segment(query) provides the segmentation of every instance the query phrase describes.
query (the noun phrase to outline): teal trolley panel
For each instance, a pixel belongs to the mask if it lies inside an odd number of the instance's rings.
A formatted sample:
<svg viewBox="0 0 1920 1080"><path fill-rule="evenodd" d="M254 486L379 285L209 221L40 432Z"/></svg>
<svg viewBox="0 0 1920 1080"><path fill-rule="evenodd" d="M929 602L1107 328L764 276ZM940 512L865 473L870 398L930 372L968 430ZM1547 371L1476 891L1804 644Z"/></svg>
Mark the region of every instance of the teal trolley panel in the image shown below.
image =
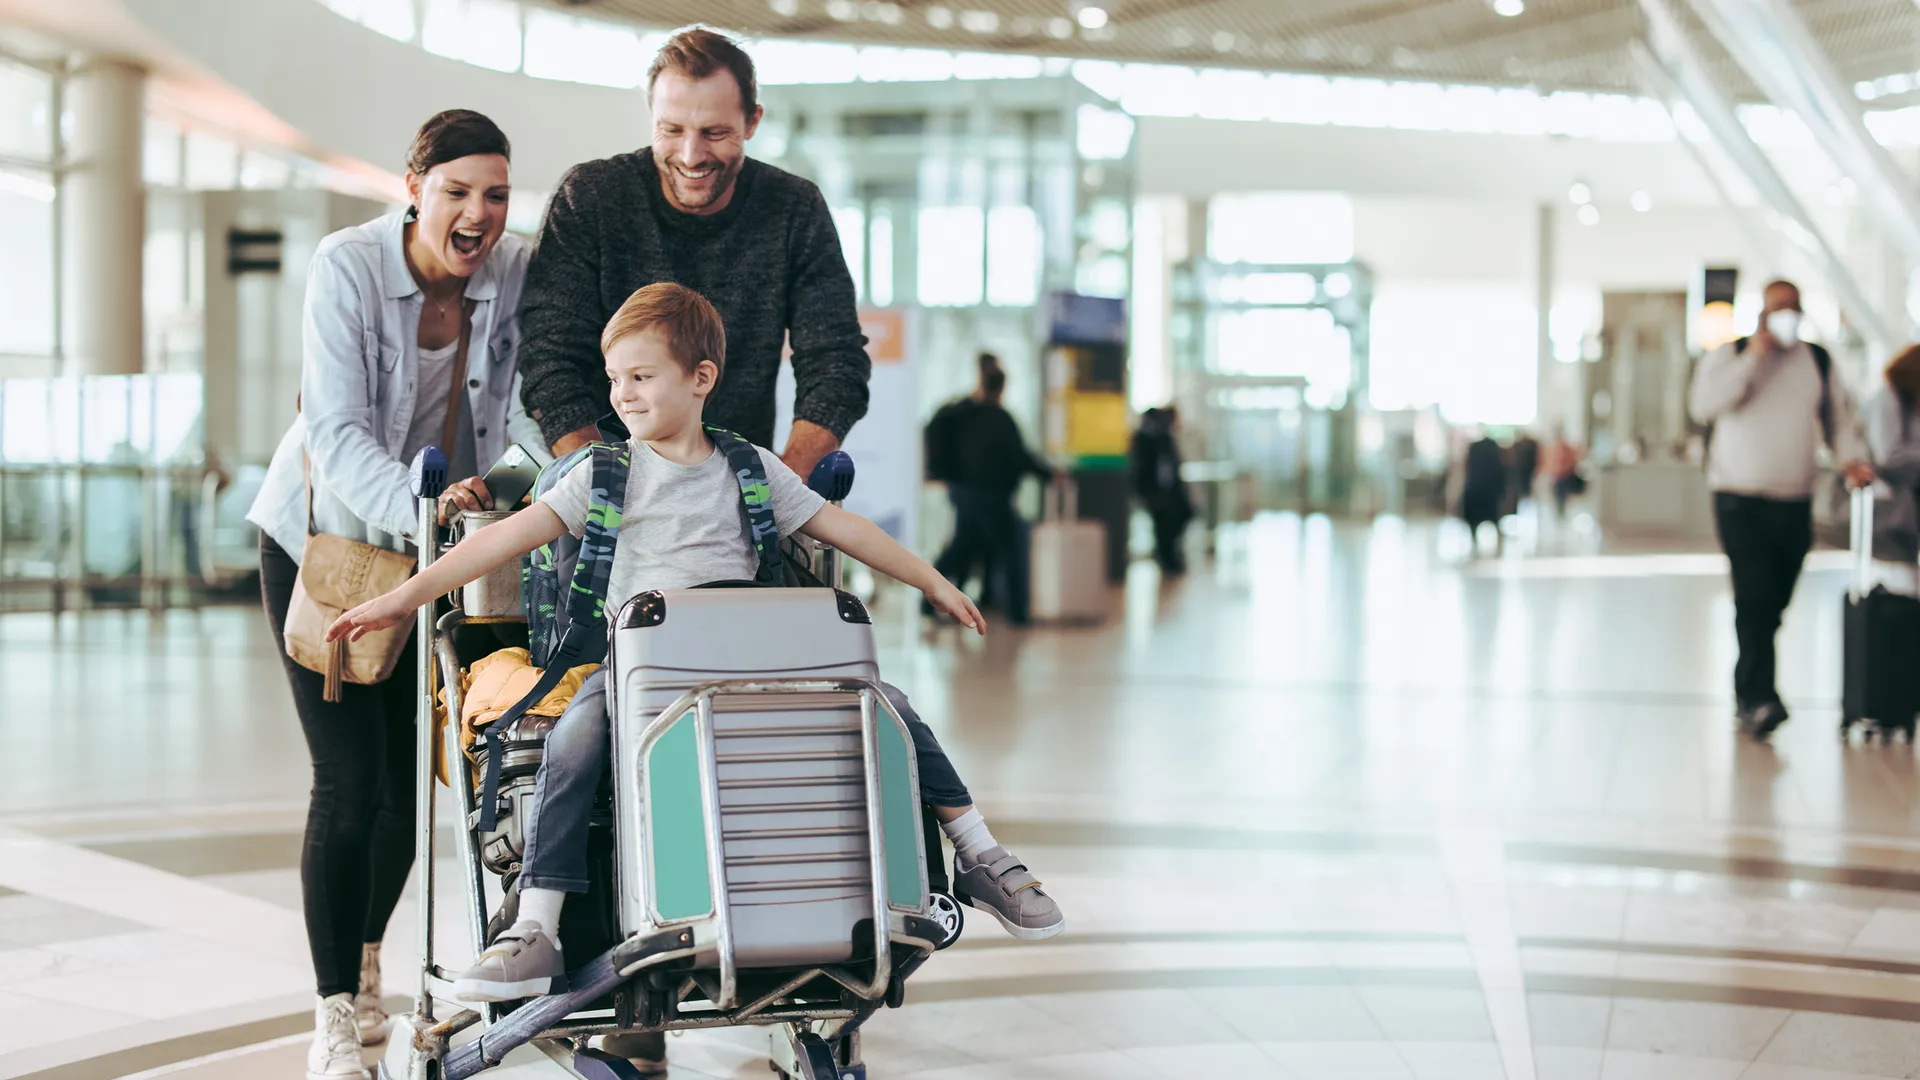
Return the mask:
<svg viewBox="0 0 1920 1080"><path fill-rule="evenodd" d="M883 711L875 716L880 767L880 786L884 833L888 899L893 906L918 909L923 903L923 881L918 842L919 832L918 801L912 780L911 759L905 735L890 715Z"/></svg>
<svg viewBox="0 0 1920 1080"><path fill-rule="evenodd" d="M708 858L695 712L689 712L678 720L657 740L647 755L648 803L653 861L651 868L656 911L664 921L707 915L714 910Z"/></svg>

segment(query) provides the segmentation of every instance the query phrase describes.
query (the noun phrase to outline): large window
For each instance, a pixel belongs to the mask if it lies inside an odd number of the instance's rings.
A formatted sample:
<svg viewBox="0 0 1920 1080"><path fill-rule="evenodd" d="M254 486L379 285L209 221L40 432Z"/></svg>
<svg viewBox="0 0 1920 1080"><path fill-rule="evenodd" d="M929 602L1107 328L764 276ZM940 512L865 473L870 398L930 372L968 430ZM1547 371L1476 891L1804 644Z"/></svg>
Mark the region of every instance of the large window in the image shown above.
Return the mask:
<svg viewBox="0 0 1920 1080"><path fill-rule="evenodd" d="M1350 198L1341 194L1302 193L1221 194L1209 204L1208 245L1210 257L1219 262L1268 264L1343 263L1352 260L1354 252L1354 214Z"/></svg>
<svg viewBox="0 0 1920 1080"><path fill-rule="evenodd" d="M531 76L624 88L637 88L644 79L652 55L644 51L639 35L631 28L531 7L526 13L524 71Z"/></svg>
<svg viewBox="0 0 1920 1080"><path fill-rule="evenodd" d="M1537 327L1535 302L1527 282L1385 281L1378 284L1372 308L1370 397L1374 407L1385 410L1438 406L1448 420L1458 423L1525 424L1534 421L1537 409Z"/></svg>
<svg viewBox="0 0 1920 1080"><path fill-rule="evenodd" d="M520 70L522 56L521 7L513 0L428 0L420 42L430 52L498 71L511 72Z"/></svg>
<svg viewBox="0 0 1920 1080"><path fill-rule="evenodd" d="M25 371L44 372L55 347L54 176L50 167L55 153L51 117L54 78L47 70L0 57L0 149L13 163L0 167L0 283L0 376Z"/></svg>

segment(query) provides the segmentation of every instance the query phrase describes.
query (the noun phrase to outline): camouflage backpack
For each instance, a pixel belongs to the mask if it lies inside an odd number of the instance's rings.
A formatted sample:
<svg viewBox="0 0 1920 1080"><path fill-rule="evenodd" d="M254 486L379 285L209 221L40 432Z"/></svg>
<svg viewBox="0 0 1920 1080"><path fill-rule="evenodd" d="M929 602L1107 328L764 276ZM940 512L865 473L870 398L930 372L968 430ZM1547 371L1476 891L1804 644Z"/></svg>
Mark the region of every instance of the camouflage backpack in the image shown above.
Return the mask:
<svg viewBox="0 0 1920 1080"><path fill-rule="evenodd" d="M604 661L608 641L606 601L618 536L622 523L631 458L628 446L595 443L555 460L543 469L533 489L536 500L551 490L584 461L592 462L584 534L577 539L568 533L524 556L521 565L522 594L532 661L544 670L534 688L482 731L488 747L480 810L482 831L496 827L502 732L549 693L571 667ZM742 525L758 556L756 584L782 585L783 570L766 471L756 447L739 436L710 424L705 430L725 458L740 488Z"/></svg>

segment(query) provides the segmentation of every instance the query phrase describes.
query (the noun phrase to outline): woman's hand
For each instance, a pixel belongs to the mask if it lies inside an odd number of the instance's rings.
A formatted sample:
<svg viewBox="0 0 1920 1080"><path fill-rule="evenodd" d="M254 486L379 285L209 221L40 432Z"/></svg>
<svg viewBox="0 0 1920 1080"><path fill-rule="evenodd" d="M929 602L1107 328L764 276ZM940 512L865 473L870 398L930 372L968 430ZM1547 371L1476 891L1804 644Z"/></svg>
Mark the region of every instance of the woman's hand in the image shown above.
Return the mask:
<svg viewBox="0 0 1920 1080"><path fill-rule="evenodd" d="M444 527L461 511L484 511L492 508L492 498L482 478L472 477L451 485L443 491L438 501L438 523Z"/></svg>
<svg viewBox="0 0 1920 1080"><path fill-rule="evenodd" d="M951 583L942 578L939 583L925 590L924 595L932 606L951 617L962 625L984 636L986 629L984 618L970 599Z"/></svg>
<svg viewBox="0 0 1920 1080"><path fill-rule="evenodd" d="M344 637L355 642L367 634L397 625L412 615L416 607L401 599L402 589L395 589L342 614L328 629L326 639L330 644Z"/></svg>

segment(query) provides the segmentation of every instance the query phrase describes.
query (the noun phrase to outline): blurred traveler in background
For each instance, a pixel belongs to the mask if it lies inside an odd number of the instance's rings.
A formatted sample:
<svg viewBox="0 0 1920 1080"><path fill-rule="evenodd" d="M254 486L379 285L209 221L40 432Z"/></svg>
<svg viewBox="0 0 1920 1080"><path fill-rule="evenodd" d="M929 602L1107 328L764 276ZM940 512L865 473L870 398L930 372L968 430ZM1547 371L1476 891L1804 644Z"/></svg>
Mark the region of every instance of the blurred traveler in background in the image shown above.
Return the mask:
<svg viewBox="0 0 1920 1080"><path fill-rule="evenodd" d="M929 476L946 484L954 513L954 534L934 567L963 591L976 568L982 573L981 606L998 605L1014 626L1028 623L1029 582L1027 524L1012 504L1021 480L1030 475L1047 480L1055 470L1028 448L1014 419L1001 404L1007 378L996 355L982 351L978 357L978 384L974 394L943 406L928 423L925 436Z"/></svg>
<svg viewBox="0 0 1920 1080"><path fill-rule="evenodd" d="M1509 451L1509 494L1508 503L1511 510L1517 512L1521 503L1533 500L1535 482L1541 460L1541 445L1530 431L1522 431L1515 439Z"/></svg>
<svg viewBox="0 0 1920 1080"><path fill-rule="evenodd" d="M1889 587L1911 594L1920 593L1920 422L1916 421L1916 409L1920 409L1920 345L1909 345L1886 366L1882 385L1865 407L1865 426L1878 478L1890 488L1889 497L1877 507L1874 522L1876 556L1888 562L1878 568Z"/></svg>
<svg viewBox="0 0 1920 1080"><path fill-rule="evenodd" d="M1170 406L1150 408L1141 417L1130 447L1131 468L1135 491L1152 519L1155 542L1155 560L1164 572L1171 575L1183 574L1187 568L1182 538L1195 513L1187 486L1180 476L1181 457L1178 445L1178 413Z"/></svg>
<svg viewBox="0 0 1920 1080"><path fill-rule="evenodd" d="M1569 499L1585 492L1586 481L1580 470L1584 455L1583 449L1567 437L1564 426L1556 425L1552 438L1545 448L1541 458L1540 472L1549 487L1554 504L1556 520L1564 520Z"/></svg>
<svg viewBox="0 0 1920 1080"><path fill-rule="evenodd" d="M1851 396L1824 349L1801 339L1804 321L1799 290L1790 282L1776 281L1766 286L1761 323L1753 335L1715 348L1702 359L1692 382L1688 408L1696 421L1708 427L1707 472L1719 538L1730 562L1739 655L1734 674L1737 718L1757 738L1764 739L1789 717L1776 686L1775 637L1813 538L1812 498L1818 474L1818 449L1824 442L1832 451L1850 484L1860 486L1873 481L1869 450Z"/></svg>
<svg viewBox="0 0 1920 1080"><path fill-rule="evenodd" d="M1496 554L1504 551L1504 537L1500 528L1500 519L1508 494L1508 471L1505 452L1489 432L1483 429L1466 446L1458 471L1459 490L1456 506L1459 515L1469 530L1470 554L1477 557L1480 549L1479 536L1481 525L1494 525Z"/></svg>

